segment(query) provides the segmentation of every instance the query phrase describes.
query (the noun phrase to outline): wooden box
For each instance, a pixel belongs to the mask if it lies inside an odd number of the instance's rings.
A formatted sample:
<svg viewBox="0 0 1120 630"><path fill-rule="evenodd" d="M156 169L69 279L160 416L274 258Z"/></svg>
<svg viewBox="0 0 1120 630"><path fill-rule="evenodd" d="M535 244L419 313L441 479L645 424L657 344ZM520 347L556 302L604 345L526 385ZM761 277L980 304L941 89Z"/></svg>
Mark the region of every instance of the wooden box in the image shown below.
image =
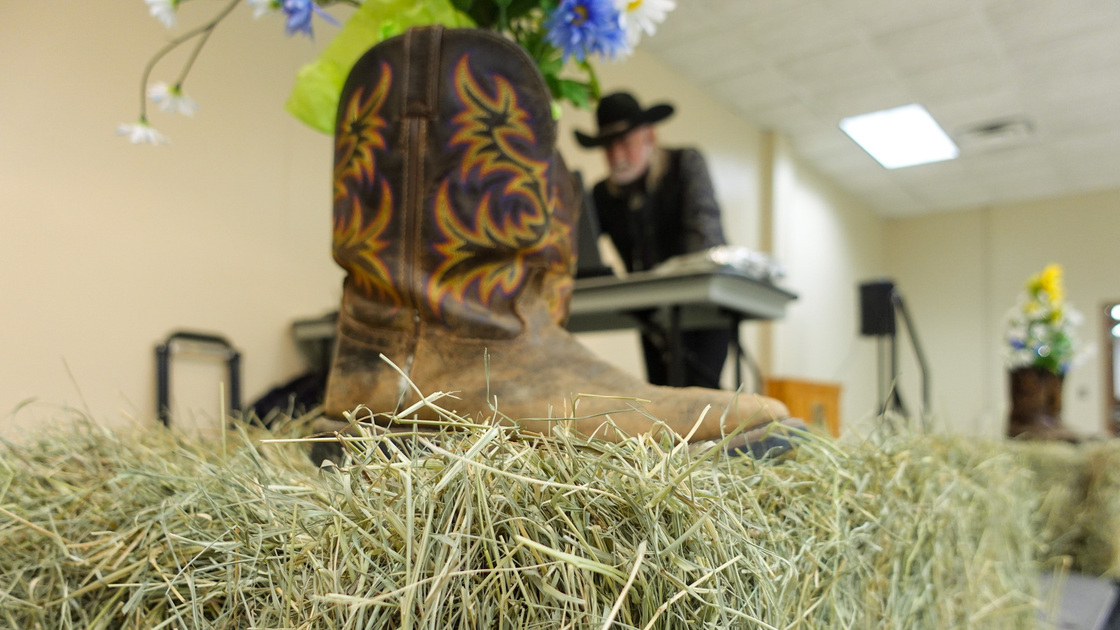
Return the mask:
<svg viewBox="0 0 1120 630"><path fill-rule="evenodd" d="M810 427L835 437L840 437L840 420L839 407L840 385L835 383L789 378L770 378L765 381L765 394L786 404L792 416L802 418Z"/></svg>

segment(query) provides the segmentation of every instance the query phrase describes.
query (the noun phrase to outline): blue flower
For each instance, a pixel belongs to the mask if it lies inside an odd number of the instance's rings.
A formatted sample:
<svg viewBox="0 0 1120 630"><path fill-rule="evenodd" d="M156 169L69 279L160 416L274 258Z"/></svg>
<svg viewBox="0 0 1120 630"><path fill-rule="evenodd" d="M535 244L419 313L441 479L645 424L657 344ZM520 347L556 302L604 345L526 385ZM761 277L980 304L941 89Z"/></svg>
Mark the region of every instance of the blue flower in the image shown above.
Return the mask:
<svg viewBox="0 0 1120 630"><path fill-rule="evenodd" d="M317 14L333 25L338 26L338 22L314 3L313 0L284 0L281 8L287 16L286 31L289 36L299 32L305 32L308 37L312 37L312 15Z"/></svg>
<svg viewBox="0 0 1120 630"><path fill-rule="evenodd" d="M621 22L620 13L613 0L562 0L554 13L548 17L545 23L548 41L562 51L565 63L571 56L583 62L589 52L614 59L620 53L625 54L629 52L626 31Z"/></svg>

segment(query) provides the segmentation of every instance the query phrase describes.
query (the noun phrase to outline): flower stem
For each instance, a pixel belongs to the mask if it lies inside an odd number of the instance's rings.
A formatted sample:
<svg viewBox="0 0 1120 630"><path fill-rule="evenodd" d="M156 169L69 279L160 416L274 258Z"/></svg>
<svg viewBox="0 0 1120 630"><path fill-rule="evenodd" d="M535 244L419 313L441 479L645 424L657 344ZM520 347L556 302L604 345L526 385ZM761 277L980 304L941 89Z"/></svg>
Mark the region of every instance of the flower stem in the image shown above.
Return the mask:
<svg viewBox="0 0 1120 630"><path fill-rule="evenodd" d="M147 88L152 70L159 61L173 50L191 39L201 35L199 41L190 55L175 85L180 87L203 46L212 32L232 11L242 0L231 0L212 20L173 39L155 53L146 65L142 74L140 98L141 102L140 113L140 120L146 123Z"/></svg>

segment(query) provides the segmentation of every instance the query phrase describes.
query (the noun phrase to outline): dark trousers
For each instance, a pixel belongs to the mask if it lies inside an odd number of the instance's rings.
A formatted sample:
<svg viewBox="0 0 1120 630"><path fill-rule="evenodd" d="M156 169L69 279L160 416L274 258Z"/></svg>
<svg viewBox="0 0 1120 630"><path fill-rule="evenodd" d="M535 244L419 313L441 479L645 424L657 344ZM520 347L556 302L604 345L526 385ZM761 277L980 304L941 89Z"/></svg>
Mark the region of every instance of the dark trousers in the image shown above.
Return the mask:
<svg viewBox="0 0 1120 630"><path fill-rule="evenodd" d="M724 330L697 330L681 332L681 349L684 355L683 375L684 379L683 386L696 386L716 389L720 387L720 375L727 356L732 333ZM655 385L670 385L670 363L668 334L645 332L641 336L648 381Z"/></svg>

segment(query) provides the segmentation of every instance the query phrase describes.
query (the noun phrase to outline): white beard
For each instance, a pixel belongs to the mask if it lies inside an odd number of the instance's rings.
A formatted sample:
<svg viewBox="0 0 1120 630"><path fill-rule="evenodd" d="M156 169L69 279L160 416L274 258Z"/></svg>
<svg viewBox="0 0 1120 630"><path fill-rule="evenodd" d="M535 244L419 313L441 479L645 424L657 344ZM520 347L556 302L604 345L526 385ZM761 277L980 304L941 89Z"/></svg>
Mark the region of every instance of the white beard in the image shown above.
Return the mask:
<svg viewBox="0 0 1120 630"><path fill-rule="evenodd" d="M646 173L649 167L650 162L654 147L652 143L644 146L637 160L627 163L617 163L612 165L609 177L610 182L617 186L623 186L634 182Z"/></svg>

